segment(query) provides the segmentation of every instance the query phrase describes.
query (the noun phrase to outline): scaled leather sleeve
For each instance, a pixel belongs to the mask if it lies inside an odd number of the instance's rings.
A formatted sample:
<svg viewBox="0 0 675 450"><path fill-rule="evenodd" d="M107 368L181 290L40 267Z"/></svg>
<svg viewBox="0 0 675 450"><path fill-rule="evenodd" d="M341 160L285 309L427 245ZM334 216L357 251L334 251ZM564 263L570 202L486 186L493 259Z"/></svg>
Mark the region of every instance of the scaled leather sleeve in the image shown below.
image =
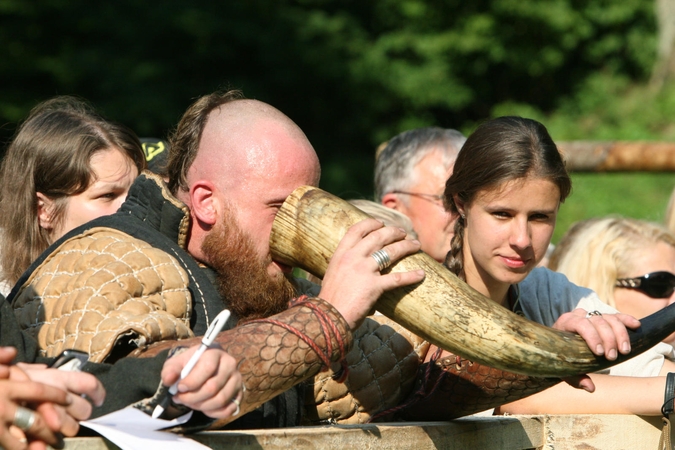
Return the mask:
<svg viewBox="0 0 675 450"><path fill-rule="evenodd" d="M219 334L217 341L228 354L235 358L246 389L241 405L241 411L238 416L216 421L210 428L218 428L256 408L267 401L297 384L315 375L328 363L342 360L352 345L352 335L346 322L339 312L327 302L318 298L300 299L286 311L271 317L249 322ZM198 345L199 338L153 345L140 356L151 356L170 346Z"/></svg>
<svg viewBox="0 0 675 450"><path fill-rule="evenodd" d="M529 396L561 382L560 378L539 378L516 374L478 364L446 353L443 357L420 365L418 379L412 395L395 410L388 411L392 413L397 412L397 418L413 421L442 421L482 412Z"/></svg>

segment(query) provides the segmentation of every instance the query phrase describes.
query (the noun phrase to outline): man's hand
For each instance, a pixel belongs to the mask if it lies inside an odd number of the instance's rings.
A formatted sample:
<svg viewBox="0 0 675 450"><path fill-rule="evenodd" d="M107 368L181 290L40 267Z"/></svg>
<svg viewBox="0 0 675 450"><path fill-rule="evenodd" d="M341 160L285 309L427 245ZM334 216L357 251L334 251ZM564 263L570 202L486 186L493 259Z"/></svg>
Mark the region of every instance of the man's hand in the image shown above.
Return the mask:
<svg viewBox="0 0 675 450"><path fill-rule="evenodd" d="M352 330L356 329L372 309L378 298L386 291L423 281L425 274L421 271L381 274L377 263L371 254L383 248L393 263L405 256L415 253L421 249L419 241L406 239L406 232L400 228L386 227L380 222L374 219L366 219L350 227L335 251L327 268L319 297L331 303L343 316Z"/></svg>
<svg viewBox="0 0 675 450"><path fill-rule="evenodd" d="M208 416L214 418L225 418L232 415L239 409L234 400L241 403L244 391L241 376L236 367L236 361L218 346L215 344L203 353L189 375L178 383L178 393L173 397L173 401L178 404L182 404L192 409L201 411ZM168 359L164 365L161 376L163 385L170 386L179 380L181 371L192 355L200 346L195 346Z"/></svg>

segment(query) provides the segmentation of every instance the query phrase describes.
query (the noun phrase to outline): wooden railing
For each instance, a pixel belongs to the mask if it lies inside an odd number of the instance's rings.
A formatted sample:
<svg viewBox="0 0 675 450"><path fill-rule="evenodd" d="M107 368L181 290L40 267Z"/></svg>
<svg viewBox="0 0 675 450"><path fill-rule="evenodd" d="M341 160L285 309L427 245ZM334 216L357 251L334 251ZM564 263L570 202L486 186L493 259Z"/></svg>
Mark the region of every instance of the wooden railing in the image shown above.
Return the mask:
<svg viewBox="0 0 675 450"><path fill-rule="evenodd" d="M627 450L657 450L662 426L660 417L618 415L549 415L527 416L471 417L447 422L407 423L389 423L365 425L344 425L301 427L267 430L218 431L199 433L191 437L212 449L254 449L258 450L301 449L362 449L371 448L433 450L439 449L460 450L466 449L497 450L535 449L548 450L598 449ZM111 450L119 448L102 438L67 438L65 450Z"/></svg>
<svg viewBox="0 0 675 450"><path fill-rule="evenodd" d="M675 142L629 141L566 141L556 143L566 160L568 171L675 171Z"/></svg>

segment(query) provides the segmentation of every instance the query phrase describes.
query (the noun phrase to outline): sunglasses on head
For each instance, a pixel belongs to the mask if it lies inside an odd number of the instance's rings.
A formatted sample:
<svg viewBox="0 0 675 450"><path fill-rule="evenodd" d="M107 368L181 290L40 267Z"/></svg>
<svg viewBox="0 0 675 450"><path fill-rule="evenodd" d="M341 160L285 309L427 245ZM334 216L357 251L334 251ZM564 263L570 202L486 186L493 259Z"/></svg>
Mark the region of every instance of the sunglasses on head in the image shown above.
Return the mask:
<svg viewBox="0 0 675 450"><path fill-rule="evenodd" d="M671 296L675 290L675 274L665 271L659 271L650 273L640 277L628 278L622 278L617 280L615 286L637 290L642 292L652 298L667 298Z"/></svg>

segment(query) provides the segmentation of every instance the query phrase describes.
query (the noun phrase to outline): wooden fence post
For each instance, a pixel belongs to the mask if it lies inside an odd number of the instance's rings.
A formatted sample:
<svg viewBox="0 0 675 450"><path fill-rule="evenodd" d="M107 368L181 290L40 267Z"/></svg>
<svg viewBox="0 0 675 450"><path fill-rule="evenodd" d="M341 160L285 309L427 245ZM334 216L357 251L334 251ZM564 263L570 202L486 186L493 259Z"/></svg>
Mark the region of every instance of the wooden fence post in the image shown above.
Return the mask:
<svg viewBox="0 0 675 450"><path fill-rule="evenodd" d="M675 171L675 142L623 141L567 141L557 143L558 147L565 159L569 171Z"/></svg>

